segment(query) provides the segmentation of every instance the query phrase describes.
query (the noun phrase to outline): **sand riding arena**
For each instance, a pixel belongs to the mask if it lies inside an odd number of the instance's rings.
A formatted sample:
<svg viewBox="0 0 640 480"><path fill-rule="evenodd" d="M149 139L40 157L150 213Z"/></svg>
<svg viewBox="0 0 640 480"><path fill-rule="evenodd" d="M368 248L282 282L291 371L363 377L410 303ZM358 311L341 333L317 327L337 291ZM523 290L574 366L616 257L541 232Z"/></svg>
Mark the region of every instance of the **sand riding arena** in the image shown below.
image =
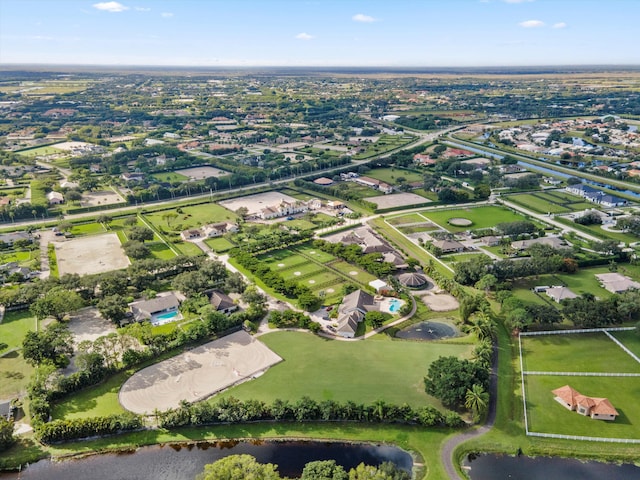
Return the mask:
<svg viewBox="0 0 640 480"><path fill-rule="evenodd" d="M151 414L156 409L161 411L179 407L181 401L197 402L233 385L258 376L273 365L283 360L262 343L244 331L239 331L148 367L136 373L124 383L119 393L119 401L124 408L137 414Z"/></svg>

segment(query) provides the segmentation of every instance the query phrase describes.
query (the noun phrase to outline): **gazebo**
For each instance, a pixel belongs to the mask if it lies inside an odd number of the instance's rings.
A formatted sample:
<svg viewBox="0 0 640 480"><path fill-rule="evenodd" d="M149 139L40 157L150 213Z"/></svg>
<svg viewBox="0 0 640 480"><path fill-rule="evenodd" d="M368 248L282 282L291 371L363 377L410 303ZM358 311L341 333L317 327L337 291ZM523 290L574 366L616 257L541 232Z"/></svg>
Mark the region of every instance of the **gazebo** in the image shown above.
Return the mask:
<svg viewBox="0 0 640 480"><path fill-rule="evenodd" d="M399 282L404 286L411 288L419 288L423 286L428 283L428 281L425 275L415 272L407 272L409 273L404 273L398 276Z"/></svg>

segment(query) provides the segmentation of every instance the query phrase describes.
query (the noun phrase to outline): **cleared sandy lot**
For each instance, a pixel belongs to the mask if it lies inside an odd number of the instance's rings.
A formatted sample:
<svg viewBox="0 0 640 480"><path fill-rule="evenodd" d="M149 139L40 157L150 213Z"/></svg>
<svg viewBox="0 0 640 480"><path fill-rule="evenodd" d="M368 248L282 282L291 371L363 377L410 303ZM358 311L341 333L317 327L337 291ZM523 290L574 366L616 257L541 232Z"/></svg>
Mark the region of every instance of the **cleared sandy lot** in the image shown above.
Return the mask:
<svg viewBox="0 0 640 480"><path fill-rule="evenodd" d="M87 193L83 193L81 201L81 206L83 207L103 205L108 205L125 202L125 200L119 195L113 191L108 190L106 191L99 191Z"/></svg>
<svg viewBox="0 0 640 480"><path fill-rule="evenodd" d="M195 181L205 179L211 177L222 177L231 173L220 169L209 166L204 166L200 167L189 168L177 170L174 172L188 177L190 181Z"/></svg>
<svg viewBox="0 0 640 480"><path fill-rule="evenodd" d="M248 215L254 215L259 212L264 208L278 204L283 200L290 202L294 202L298 200L288 195L278 192L273 191L259 194L240 197L220 202L219 204L228 209L234 212L241 207L246 207L248 210Z"/></svg>
<svg viewBox="0 0 640 480"><path fill-rule="evenodd" d="M429 292L429 293L421 297L422 300L431 310L440 312L456 310L459 306L459 303L456 298L449 294L443 293L433 293Z"/></svg>
<svg viewBox="0 0 640 480"><path fill-rule="evenodd" d="M116 328L114 324L102 317L96 308L92 307L88 307L75 312L71 317L68 323L68 327L73 336L74 342L76 346L81 342L86 340L93 341L102 336L105 336L111 333L116 333Z"/></svg>
<svg viewBox="0 0 640 480"><path fill-rule="evenodd" d="M56 242L55 247L59 276L69 273L82 275L100 273L125 268L131 263L122 249L116 233L110 233Z"/></svg>
<svg viewBox="0 0 640 480"><path fill-rule="evenodd" d="M256 376L283 360L262 343L244 331L239 331L139 371L126 381L119 392L119 401L126 410L141 414L151 414L155 409L164 410L178 407L181 401L194 402L202 400L228 387Z"/></svg>
<svg viewBox="0 0 640 480"><path fill-rule="evenodd" d="M422 204L431 202L431 200L413 193L393 193L393 194L370 197L365 198L364 200L375 203L380 208L393 208L397 207Z"/></svg>

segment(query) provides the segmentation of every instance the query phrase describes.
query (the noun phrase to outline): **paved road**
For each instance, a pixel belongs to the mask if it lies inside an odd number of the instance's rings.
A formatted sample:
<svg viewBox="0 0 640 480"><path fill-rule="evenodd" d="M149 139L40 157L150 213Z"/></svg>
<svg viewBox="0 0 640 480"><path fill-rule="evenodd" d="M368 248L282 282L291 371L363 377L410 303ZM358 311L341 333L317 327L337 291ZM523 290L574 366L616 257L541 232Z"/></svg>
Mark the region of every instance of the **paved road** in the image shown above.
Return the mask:
<svg viewBox="0 0 640 480"><path fill-rule="evenodd" d="M453 453L458 446L472 438L482 435L490 430L493 426L495 422L497 405L497 387L498 381L497 377L498 349L496 344L494 344L493 351L493 359L489 390L490 396L489 408L485 424L479 427L454 436L449 438L442 448L441 453L441 461L450 480L467 480L462 478L457 470Z"/></svg>

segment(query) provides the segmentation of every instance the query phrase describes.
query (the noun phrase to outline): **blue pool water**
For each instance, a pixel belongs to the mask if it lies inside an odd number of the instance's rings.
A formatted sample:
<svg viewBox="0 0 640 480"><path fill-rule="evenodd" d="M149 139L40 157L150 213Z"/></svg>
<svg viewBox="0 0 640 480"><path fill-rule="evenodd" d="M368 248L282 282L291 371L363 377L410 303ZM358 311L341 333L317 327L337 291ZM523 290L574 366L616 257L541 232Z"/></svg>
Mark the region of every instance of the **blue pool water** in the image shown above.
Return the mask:
<svg viewBox="0 0 640 480"><path fill-rule="evenodd" d="M397 312L400 308L401 307L401 303L399 300L395 299L394 299L390 301L389 310L389 312L393 313Z"/></svg>
<svg viewBox="0 0 640 480"><path fill-rule="evenodd" d="M174 319L176 316L177 318L178 312L173 311L175 312L171 312L159 315L156 316L156 319L161 320L167 320Z"/></svg>

